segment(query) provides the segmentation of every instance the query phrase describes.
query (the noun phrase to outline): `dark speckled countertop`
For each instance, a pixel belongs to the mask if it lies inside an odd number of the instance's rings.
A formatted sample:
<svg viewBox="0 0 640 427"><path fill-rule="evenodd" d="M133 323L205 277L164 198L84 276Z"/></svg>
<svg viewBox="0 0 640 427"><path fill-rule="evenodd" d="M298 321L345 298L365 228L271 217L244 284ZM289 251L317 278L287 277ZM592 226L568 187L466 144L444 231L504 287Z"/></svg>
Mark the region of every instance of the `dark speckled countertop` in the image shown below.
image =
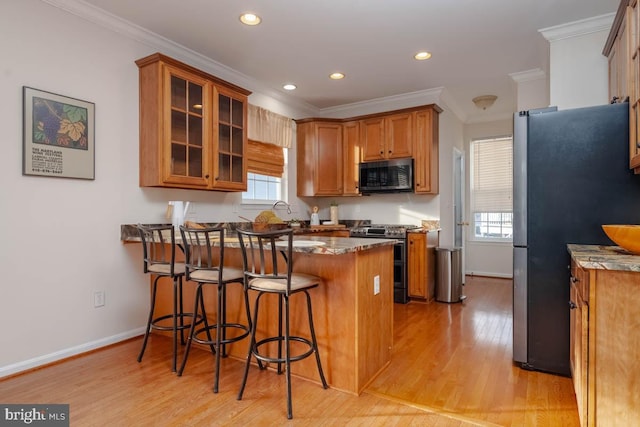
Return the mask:
<svg viewBox="0 0 640 427"><path fill-rule="evenodd" d="M377 247L394 245L397 241L393 239L385 239L334 237L325 237L309 235L294 235L294 251L315 254L338 255L366 250ZM125 243L140 242L140 238L135 224L125 224L121 226L121 240ZM225 247L236 248L240 248L239 243L234 231L230 228L225 237ZM178 232L176 235L176 243L181 243L181 238ZM208 226L225 225L221 224L206 223Z"/></svg>
<svg viewBox="0 0 640 427"><path fill-rule="evenodd" d="M571 244L567 245L569 253L579 266L586 269L594 269L611 270L640 272L640 256L632 254L621 247L615 246L587 245Z"/></svg>

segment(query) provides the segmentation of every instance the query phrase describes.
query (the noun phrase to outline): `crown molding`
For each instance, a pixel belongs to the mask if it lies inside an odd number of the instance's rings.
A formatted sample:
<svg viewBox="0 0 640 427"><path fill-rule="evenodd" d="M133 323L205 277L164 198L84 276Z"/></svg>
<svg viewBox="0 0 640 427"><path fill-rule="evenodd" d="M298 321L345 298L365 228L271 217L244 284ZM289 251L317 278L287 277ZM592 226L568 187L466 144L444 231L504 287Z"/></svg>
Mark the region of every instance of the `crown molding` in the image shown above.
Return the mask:
<svg viewBox="0 0 640 427"><path fill-rule="evenodd" d="M520 72L516 72L508 74L514 82L519 83L529 82L532 81L541 80L546 78L546 74L543 70L539 68L528 70Z"/></svg>
<svg viewBox="0 0 640 427"><path fill-rule="evenodd" d="M320 110L320 116L336 118L347 117L352 115L371 114L384 111L401 108L406 108L434 103L447 110L452 112L460 121L464 122L466 118L466 114L457 104L445 87L438 87L430 89L389 96L346 104L334 107L325 108Z"/></svg>
<svg viewBox="0 0 640 427"><path fill-rule="evenodd" d="M457 119L463 123L466 123L469 118L467 114L459 105L451 94L446 88L442 87L441 90L441 95L442 103L447 106L450 111L456 116Z"/></svg>
<svg viewBox="0 0 640 427"><path fill-rule="evenodd" d="M612 25L616 13L607 14L550 27L544 28L538 30L546 40L550 42L589 34L602 31L609 31Z"/></svg>
<svg viewBox="0 0 640 427"><path fill-rule="evenodd" d="M305 102L293 99L253 78L175 42L97 7L80 0L40 0L50 5L86 20L157 50L169 56L176 57L186 63L239 86L268 96L293 108L305 111L312 115L318 112L318 108Z"/></svg>

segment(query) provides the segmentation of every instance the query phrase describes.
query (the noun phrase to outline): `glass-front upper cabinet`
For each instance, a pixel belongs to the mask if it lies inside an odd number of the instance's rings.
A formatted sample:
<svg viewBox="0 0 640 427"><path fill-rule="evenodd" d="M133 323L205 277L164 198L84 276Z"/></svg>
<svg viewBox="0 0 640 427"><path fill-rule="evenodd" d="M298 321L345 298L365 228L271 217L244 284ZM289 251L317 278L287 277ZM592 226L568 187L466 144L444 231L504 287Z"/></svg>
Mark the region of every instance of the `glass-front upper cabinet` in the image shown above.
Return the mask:
<svg viewBox="0 0 640 427"><path fill-rule="evenodd" d="M250 92L182 63L160 54L155 54L136 61L140 71L140 186L166 187L232 191L246 191L247 162L245 157L247 144L247 98Z"/></svg>
<svg viewBox="0 0 640 427"><path fill-rule="evenodd" d="M210 175L207 158L210 145L209 141L210 135L209 125L205 118L206 113L211 114L210 104L207 94L210 87L210 83L166 66L166 80L167 88L166 93L170 93L168 109L169 109L169 137L164 143L169 145L164 152L169 155L164 165L164 180L168 182L181 183L208 187Z"/></svg>
<svg viewBox="0 0 640 427"><path fill-rule="evenodd" d="M218 156L214 159L215 176L213 185L216 189L221 186L227 189L236 189L246 191L247 175L247 162L246 158L247 138L246 124L247 110L247 102L230 91L215 87L214 96L217 100L218 116L217 114L218 134L216 151Z"/></svg>

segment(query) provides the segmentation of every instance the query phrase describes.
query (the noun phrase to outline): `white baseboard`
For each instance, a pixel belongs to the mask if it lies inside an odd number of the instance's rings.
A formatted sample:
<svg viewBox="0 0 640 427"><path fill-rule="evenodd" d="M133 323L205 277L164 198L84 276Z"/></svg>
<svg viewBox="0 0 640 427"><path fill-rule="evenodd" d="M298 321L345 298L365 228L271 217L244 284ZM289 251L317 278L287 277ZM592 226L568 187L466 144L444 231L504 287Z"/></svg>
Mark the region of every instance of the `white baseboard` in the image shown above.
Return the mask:
<svg viewBox="0 0 640 427"><path fill-rule="evenodd" d="M502 278L511 279L513 278L512 274L507 274L491 272L472 271L467 271L466 270L465 275L472 276L478 276L491 277Z"/></svg>
<svg viewBox="0 0 640 427"><path fill-rule="evenodd" d="M1 378L34 368L51 363L80 354L116 343L144 334L146 328L142 327L140 328L90 342L34 358L9 365L0 367L0 378Z"/></svg>

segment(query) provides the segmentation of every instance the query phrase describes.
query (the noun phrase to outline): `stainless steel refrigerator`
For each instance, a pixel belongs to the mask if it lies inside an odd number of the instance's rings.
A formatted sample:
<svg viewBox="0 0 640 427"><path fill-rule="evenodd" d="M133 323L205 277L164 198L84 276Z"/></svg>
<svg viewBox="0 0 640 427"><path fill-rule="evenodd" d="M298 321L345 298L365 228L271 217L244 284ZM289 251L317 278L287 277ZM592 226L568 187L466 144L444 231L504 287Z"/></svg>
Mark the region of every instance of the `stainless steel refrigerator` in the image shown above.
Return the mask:
<svg viewBox="0 0 640 427"><path fill-rule="evenodd" d="M553 108L516 113L514 117L514 163L513 308L513 359L524 368L569 376L569 323L570 315L569 298L570 258L566 247L568 243L613 245L601 228L602 224L640 224L640 177L633 174L629 169L628 135L629 131L628 104L623 103L559 111Z"/></svg>

